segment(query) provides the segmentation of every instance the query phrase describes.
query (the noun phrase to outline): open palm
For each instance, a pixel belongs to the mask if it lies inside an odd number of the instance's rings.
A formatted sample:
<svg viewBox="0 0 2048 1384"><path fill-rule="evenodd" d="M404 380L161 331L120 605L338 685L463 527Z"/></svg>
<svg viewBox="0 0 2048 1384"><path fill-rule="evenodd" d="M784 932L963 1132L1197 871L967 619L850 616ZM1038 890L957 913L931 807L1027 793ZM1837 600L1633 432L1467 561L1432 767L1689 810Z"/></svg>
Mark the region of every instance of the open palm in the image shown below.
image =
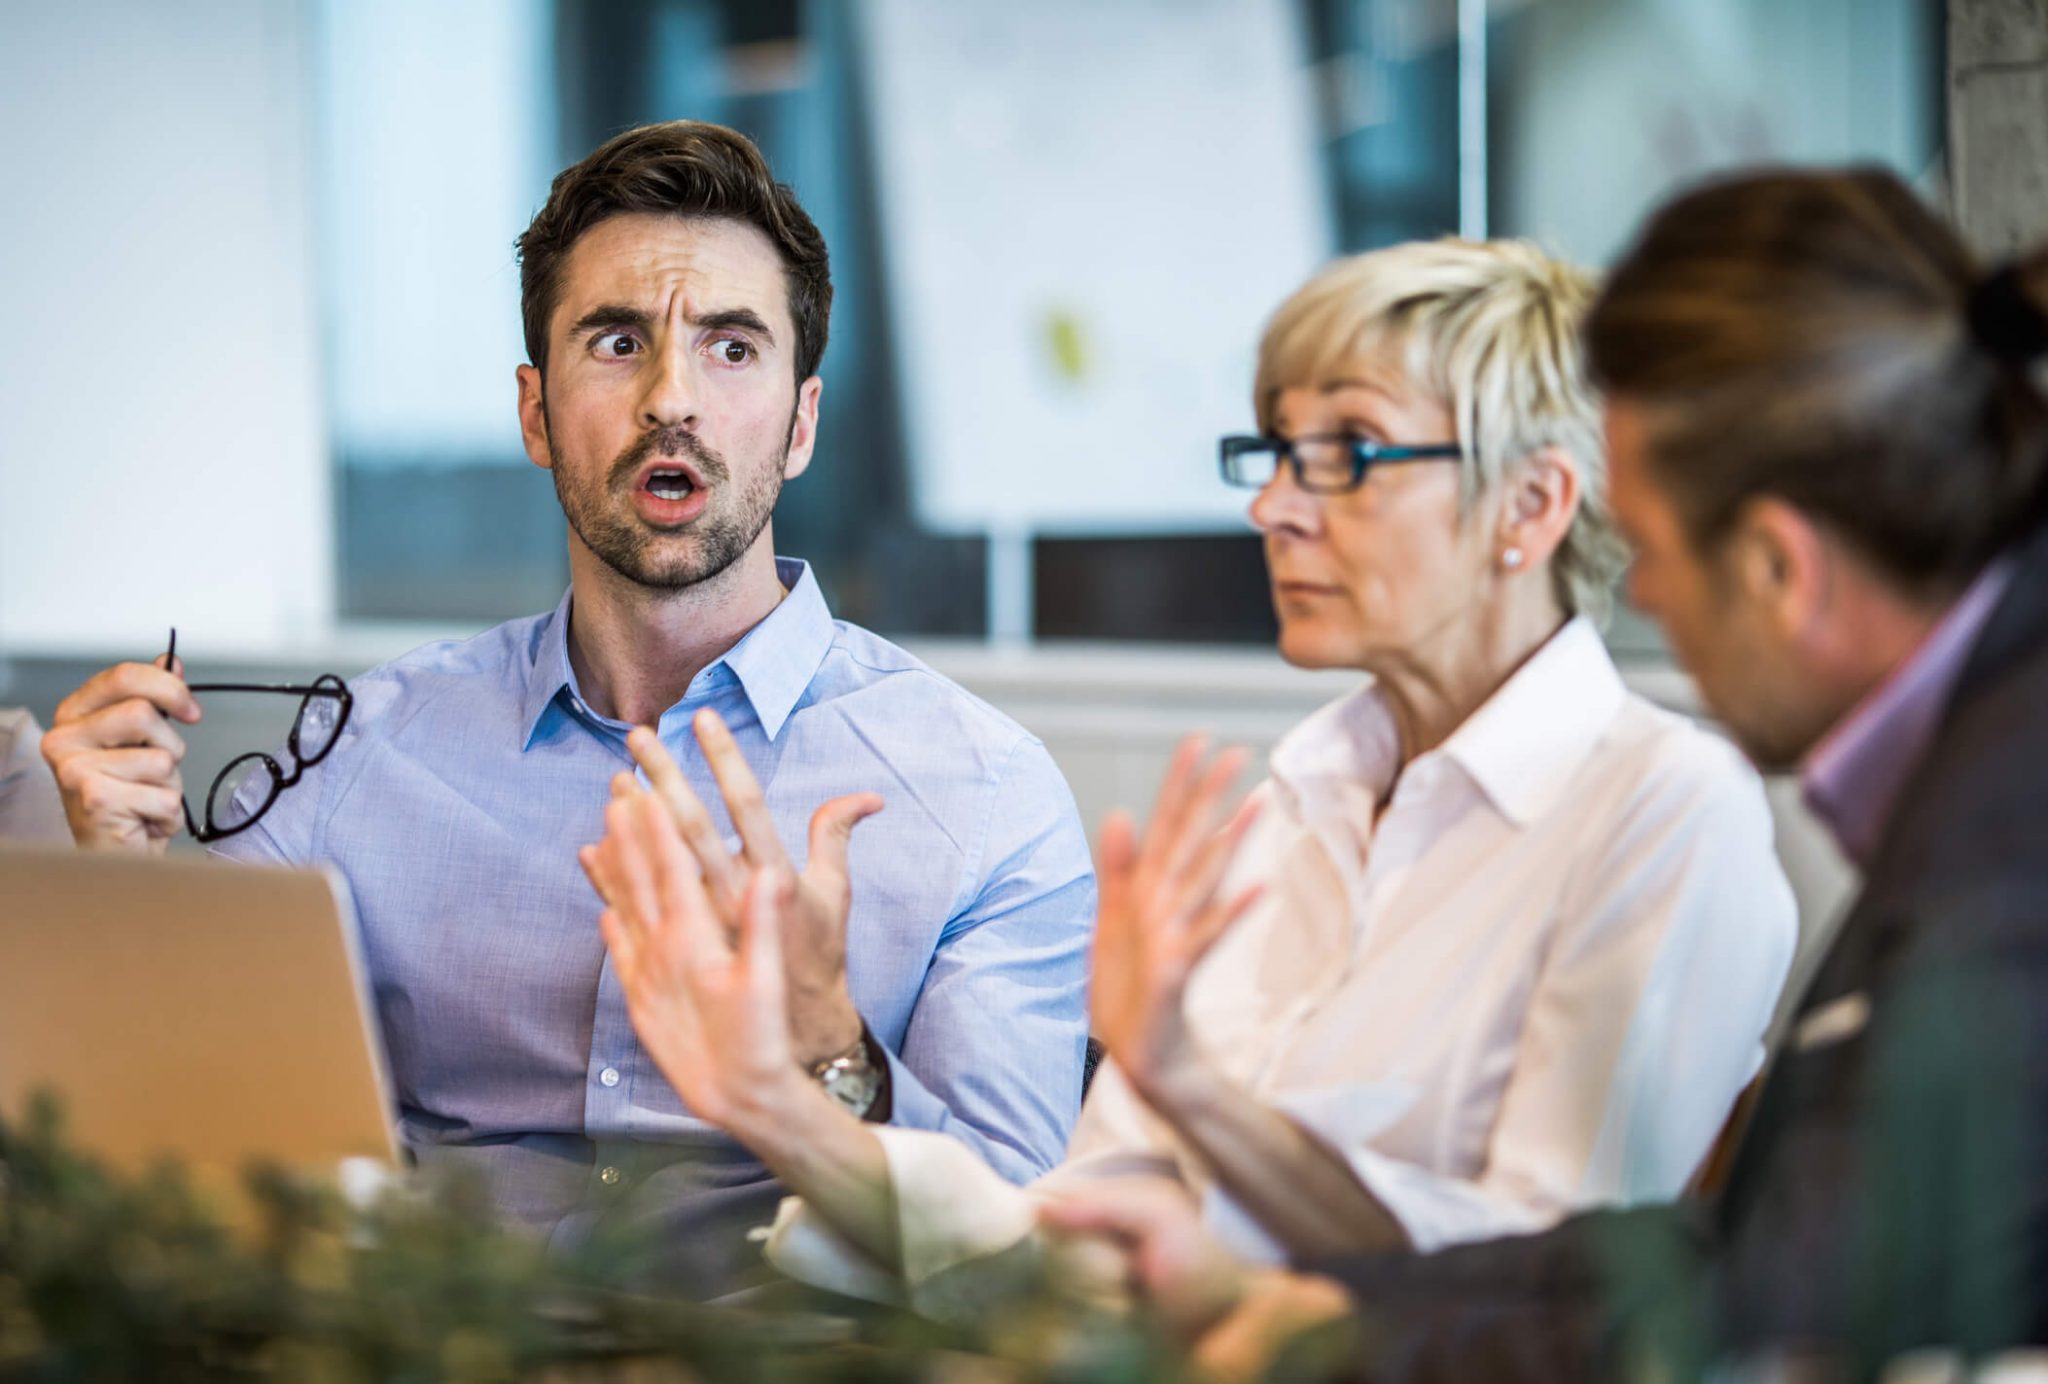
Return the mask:
<svg viewBox="0 0 2048 1384"><path fill-rule="evenodd" d="M1196 964L1257 896L1256 886L1226 900L1220 897L1225 872L1256 811L1250 803L1218 830L1219 807L1247 758L1242 751L1226 751L1203 769L1204 741L1191 736L1177 749L1141 840L1128 814L1114 812L1103 824L1098 853L1099 907L1091 986L1092 1031L1140 1092L1197 1057L1183 1017L1186 987Z"/></svg>

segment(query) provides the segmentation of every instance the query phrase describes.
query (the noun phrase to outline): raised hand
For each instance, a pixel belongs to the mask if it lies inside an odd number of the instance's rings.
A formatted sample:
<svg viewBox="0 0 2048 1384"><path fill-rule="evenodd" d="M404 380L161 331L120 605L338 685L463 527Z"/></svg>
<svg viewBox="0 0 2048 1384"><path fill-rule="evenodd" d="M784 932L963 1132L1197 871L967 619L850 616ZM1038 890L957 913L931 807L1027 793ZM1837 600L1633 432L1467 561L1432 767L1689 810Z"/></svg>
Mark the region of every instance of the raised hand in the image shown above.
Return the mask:
<svg viewBox="0 0 2048 1384"><path fill-rule="evenodd" d="M786 915L785 949L789 1023L797 1061L807 1067L842 1053L860 1039L863 1024L847 988L845 965L846 932L852 892L846 860L853 827L885 805L876 793L857 793L830 800L817 809L809 824L809 856L804 871L796 878ZM765 870L792 870L759 785L723 721L709 709L697 713L692 725L742 844L737 855L727 849L710 814L653 731L636 728L627 742L656 794L667 807L684 844L702 868L707 899L731 935L738 932L742 901L751 878ZM623 784L638 790L629 775Z"/></svg>
<svg viewBox="0 0 2048 1384"><path fill-rule="evenodd" d="M184 825L180 765L187 746L167 718L191 724L200 720L199 706L174 667L166 669L162 657L155 664L125 663L101 671L60 703L42 742L42 753L55 775L74 840L82 847L162 853Z"/></svg>
<svg viewBox="0 0 2048 1384"><path fill-rule="evenodd" d="M1220 806L1247 759L1243 750L1226 751L1204 768L1205 741L1190 736L1177 749L1141 841L1127 813L1112 813L1103 824L1098 851L1099 908L1091 984L1091 1029L1142 1095L1154 1093L1187 1074L1199 1056L1186 1025L1183 1004L1192 968L1259 895L1256 885L1227 900L1219 897L1225 872L1257 809L1249 802L1219 829Z"/></svg>
<svg viewBox="0 0 2048 1384"><path fill-rule="evenodd" d="M786 871L772 867L753 872L738 902L736 935L712 902L695 861L682 843L666 805L647 792L616 796L606 811L607 836L580 856L609 904L599 920L636 1032L661 1071L697 1116L726 1130L746 1123L750 1112L779 1101L795 1086L811 1084L798 1066L789 1028L781 932L794 887Z"/></svg>

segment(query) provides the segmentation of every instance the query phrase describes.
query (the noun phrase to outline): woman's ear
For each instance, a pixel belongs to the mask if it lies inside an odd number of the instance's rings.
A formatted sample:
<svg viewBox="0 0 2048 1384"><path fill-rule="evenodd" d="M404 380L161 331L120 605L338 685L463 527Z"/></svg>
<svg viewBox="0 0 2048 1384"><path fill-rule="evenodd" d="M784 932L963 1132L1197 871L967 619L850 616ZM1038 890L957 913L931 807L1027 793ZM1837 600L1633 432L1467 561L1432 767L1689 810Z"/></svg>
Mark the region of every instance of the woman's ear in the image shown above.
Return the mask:
<svg viewBox="0 0 2048 1384"><path fill-rule="evenodd" d="M1547 562L1564 542L1578 511L1582 492L1578 465L1563 448L1552 445L1538 449L1520 461L1507 477L1501 510L1497 553L1505 567L1537 568Z"/></svg>

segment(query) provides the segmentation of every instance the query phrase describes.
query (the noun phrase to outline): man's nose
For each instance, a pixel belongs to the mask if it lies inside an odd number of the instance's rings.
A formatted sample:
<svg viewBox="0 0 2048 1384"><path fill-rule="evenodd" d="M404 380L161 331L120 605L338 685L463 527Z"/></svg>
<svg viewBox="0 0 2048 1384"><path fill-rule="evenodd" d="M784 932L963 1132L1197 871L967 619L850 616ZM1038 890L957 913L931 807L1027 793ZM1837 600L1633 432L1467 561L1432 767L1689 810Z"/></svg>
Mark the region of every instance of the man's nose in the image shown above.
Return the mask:
<svg viewBox="0 0 2048 1384"><path fill-rule="evenodd" d="M645 428L694 427L697 420L698 391L694 360L686 342L673 333L664 333L662 343L649 349L649 361L644 370L646 386L642 396L640 423Z"/></svg>

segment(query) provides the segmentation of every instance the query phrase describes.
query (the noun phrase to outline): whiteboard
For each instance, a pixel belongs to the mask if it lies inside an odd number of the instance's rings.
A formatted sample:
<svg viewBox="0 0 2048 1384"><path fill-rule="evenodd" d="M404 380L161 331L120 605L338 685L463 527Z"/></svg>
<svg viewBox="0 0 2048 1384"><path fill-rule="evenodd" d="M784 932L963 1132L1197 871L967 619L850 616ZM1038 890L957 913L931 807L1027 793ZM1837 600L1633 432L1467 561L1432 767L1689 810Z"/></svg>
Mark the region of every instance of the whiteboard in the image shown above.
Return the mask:
<svg viewBox="0 0 2048 1384"><path fill-rule="evenodd" d="M1241 530L1246 499L1216 478L1216 437L1251 427L1250 382L1264 320L1330 254L1330 219L1297 7L1283 0L1043 0L1021 5L935 0L872 0L861 7L863 61L872 118L893 339L916 516L937 531L1068 534Z"/></svg>

